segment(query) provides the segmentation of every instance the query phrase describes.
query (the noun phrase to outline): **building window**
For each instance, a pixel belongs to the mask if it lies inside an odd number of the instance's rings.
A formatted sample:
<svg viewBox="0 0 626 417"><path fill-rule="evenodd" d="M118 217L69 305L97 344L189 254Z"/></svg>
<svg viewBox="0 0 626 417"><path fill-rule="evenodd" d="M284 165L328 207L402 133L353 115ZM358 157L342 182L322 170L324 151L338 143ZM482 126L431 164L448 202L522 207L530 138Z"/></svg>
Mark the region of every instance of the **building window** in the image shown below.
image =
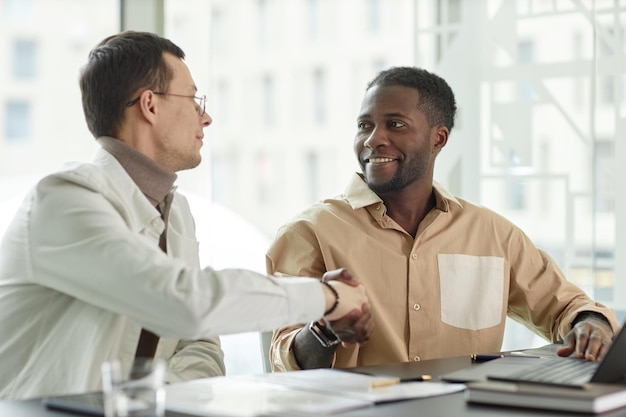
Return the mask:
<svg viewBox="0 0 626 417"><path fill-rule="evenodd" d="M508 200L509 209L515 211L524 211L526 208L526 197L527 187L528 183L523 179L513 178L509 183L507 188Z"/></svg>
<svg viewBox="0 0 626 417"><path fill-rule="evenodd" d="M368 21L368 29L370 33L380 33L381 24L380 20L381 15L380 2L379 0L369 0L367 5Z"/></svg>
<svg viewBox="0 0 626 417"><path fill-rule="evenodd" d="M307 185L308 197L309 201L314 202L319 199L319 182L320 162L318 154L314 151L309 151L306 155L307 179Z"/></svg>
<svg viewBox="0 0 626 417"><path fill-rule="evenodd" d="M211 24L210 29L211 33L210 40L210 49L216 56L220 57L224 55L225 50L227 50L226 44L228 43L224 40L228 38L225 33L225 28L226 26L224 21L225 17L220 9L214 9L211 15Z"/></svg>
<svg viewBox="0 0 626 417"><path fill-rule="evenodd" d="M533 41L527 40L519 42L518 46L518 61L520 65L529 65L535 63L535 45ZM532 101L534 96L532 84L529 80L522 79L518 81L518 99L521 101Z"/></svg>
<svg viewBox="0 0 626 417"><path fill-rule="evenodd" d="M319 0L308 0L308 11L307 15L308 19L308 34L309 40L313 42L319 40L320 30L320 7Z"/></svg>
<svg viewBox="0 0 626 417"><path fill-rule="evenodd" d="M32 135L31 130L32 111L30 103L25 101L11 101L6 104L6 127L5 136L8 142L23 142L29 139Z"/></svg>
<svg viewBox="0 0 626 417"><path fill-rule="evenodd" d="M324 125L327 120L327 116L326 95L327 85L326 76L324 71L320 69L316 69L313 74L314 102L314 108L315 122L319 125Z"/></svg>
<svg viewBox="0 0 626 417"><path fill-rule="evenodd" d="M263 78L263 105L264 123L266 127L274 126L275 122L275 84L274 79L268 75Z"/></svg>
<svg viewBox="0 0 626 417"><path fill-rule="evenodd" d="M257 3L258 7L258 11L259 37L259 45L262 47L267 47L269 43L269 37L270 23L268 7L267 0L258 0Z"/></svg>
<svg viewBox="0 0 626 417"><path fill-rule="evenodd" d="M33 0L4 0L3 9L0 15L4 14L8 19L15 22L20 21L26 20L31 17L33 8Z"/></svg>
<svg viewBox="0 0 626 417"><path fill-rule="evenodd" d="M594 166L595 170L594 180L595 178L596 210L600 213L612 213L615 209L615 191L614 163L614 145L613 141L607 140L599 140L595 142L595 162Z"/></svg>
<svg viewBox="0 0 626 417"><path fill-rule="evenodd" d="M34 79L36 75L37 61L36 57L37 53L37 45L35 41L29 40L19 39L13 42L13 78L20 80L30 80Z"/></svg>

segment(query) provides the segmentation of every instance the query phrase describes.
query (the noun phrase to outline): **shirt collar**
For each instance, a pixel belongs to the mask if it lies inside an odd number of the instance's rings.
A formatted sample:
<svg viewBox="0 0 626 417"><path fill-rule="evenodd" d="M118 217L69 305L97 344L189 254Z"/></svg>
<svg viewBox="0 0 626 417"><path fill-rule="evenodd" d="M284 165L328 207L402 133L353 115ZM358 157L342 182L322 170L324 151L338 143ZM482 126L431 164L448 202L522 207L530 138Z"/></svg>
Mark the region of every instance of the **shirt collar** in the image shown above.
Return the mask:
<svg viewBox="0 0 626 417"><path fill-rule="evenodd" d="M383 203L383 201L376 193L371 190L364 180L362 174L355 173L345 190L344 195L347 201L354 210L361 208ZM440 184L433 181L433 188L435 192L436 208L444 212L448 212L450 208L452 202L462 208L462 205L460 201Z"/></svg>
<svg viewBox="0 0 626 417"><path fill-rule="evenodd" d="M96 139L103 149L113 155L146 197L155 206L162 202L172 189L177 176L161 167L155 162L137 150L126 144L120 140L110 137L104 136Z"/></svg>

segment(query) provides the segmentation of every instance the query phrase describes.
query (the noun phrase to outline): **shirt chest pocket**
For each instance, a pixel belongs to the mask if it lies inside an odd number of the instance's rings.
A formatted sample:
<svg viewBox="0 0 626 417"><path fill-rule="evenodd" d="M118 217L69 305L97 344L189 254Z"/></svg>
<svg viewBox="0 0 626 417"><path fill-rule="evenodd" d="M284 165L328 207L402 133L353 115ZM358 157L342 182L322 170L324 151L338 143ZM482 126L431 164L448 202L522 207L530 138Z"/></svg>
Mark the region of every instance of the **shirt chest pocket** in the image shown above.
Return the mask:
<svg viewBox="0 0 626 417"><path fill-rule="evenodd" d="M504 259L499 257L483 256L474 256L459 254L437 254L440 283L441 313L441 320L448 325L469 330L479 330L500 324L503 319Z"/></svg>

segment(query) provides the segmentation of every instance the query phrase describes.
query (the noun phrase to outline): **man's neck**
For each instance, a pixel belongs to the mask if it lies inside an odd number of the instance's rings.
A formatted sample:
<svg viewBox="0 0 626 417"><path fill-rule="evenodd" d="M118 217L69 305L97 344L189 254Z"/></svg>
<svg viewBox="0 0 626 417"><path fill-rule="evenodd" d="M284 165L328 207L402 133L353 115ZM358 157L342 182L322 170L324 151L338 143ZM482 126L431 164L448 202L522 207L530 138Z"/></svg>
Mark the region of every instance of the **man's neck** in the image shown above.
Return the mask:
<svg viewBox="0 0 626 417"><path fill-rule="evenodd" d="M426 216L436 205L436 200L434 190L431 184L430 188L424 187L416 191L414 190L386 195L379 195L385 204L387 211L387 215L390 217L412 236L415 238L420 224Z"/></svg>
<svg viewBox="0 0 626 417"><path fill-rule="evenodd" d="M170 172L160 166L148 157L132 147L117 139L110 137L101 137L96 140L105 150L113 155L128 174L150 201L155 206L160 203L171 190L176 179L177 175Z"/></svg>

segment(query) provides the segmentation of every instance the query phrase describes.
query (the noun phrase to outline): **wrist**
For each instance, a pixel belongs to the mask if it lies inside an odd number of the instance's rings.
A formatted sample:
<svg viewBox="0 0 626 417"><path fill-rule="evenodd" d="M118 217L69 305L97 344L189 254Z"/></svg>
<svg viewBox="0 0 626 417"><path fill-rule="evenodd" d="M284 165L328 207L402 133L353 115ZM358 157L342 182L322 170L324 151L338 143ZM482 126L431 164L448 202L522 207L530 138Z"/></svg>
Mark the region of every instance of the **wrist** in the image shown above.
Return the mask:
<svg viewBox="0 0 626 417"><path fill-rule="evenodd" d="M325 311L323 315L325 317L333 313L337 308L339 304L339 295L336 289L331 285L327 282L323 280L319 281L322 285L322 286L327 288L331 294L331 297L334 297L334 300L333 300L331 305ZM327 299L326 295L324 299ZM328 303L325 304L328 305Z"/></svg>
<svg viewBox="0 0 626 417"><path fill-rule="evenodd" d="M571 324L571 329L578 323L584 321L593 321L602 323L606 325L612 331L612 327L608 319L602 314L597 312L584 310L578 313L574 319Z"/></svg>
<svg viewBox="0 0 626 417"><path fill-rule="evenodd" d="M339 338L325 322L324 320L319 320L321 321L310 322L307 327L308 330L323 347L327 348L338 345L341 341Z"/></svg>

